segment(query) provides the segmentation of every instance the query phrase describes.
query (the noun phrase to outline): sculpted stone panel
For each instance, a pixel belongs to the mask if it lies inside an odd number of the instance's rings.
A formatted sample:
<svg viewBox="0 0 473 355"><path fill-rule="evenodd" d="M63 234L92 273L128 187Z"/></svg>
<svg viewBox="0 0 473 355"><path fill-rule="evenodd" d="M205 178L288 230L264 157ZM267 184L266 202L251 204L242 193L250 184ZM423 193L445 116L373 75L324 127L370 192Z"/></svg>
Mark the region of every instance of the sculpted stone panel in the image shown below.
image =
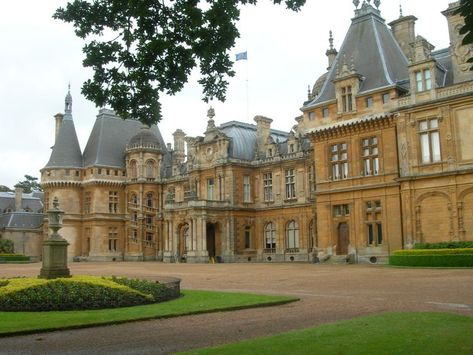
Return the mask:
<svg viewBox="0 0 473 355"><path fill-rule="evenodd" d="M459 160L464 161L473 160L473 125L471 124L473 121L473 107L469 107L461 109L455 111L457 133L458 138L457 140L459 147Z"/></svg>

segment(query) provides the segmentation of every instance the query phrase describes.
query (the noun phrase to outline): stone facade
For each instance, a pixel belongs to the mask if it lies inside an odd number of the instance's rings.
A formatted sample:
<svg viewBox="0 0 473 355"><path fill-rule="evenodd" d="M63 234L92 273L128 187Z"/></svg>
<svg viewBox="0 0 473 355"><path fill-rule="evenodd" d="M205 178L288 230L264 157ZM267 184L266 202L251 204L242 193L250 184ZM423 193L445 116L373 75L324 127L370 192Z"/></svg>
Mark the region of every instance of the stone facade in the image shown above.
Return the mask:
<svg viewBox="0 0 473 355"><path fill-rule="evenodd" d="M458 4L452 4L446 12L453 46L438 51L423 37L415 35L415 17L407 16L391 22L392 29L388 28L378 9L365 0L356 11L343 45L337 52L330 35L329 70L317 80L302 108L303 113L290 133L271 129L272 119L256 116L253 124L232 121L216 126L213 108L208 111L208 125L202 137L189 137L179 128L174 134L174 146L165 145L157 127L143 128L135 121L123 121L107 110L101 110L84 153L78 146L72 119L72 98L67 95L65 115L56 114L56 141L50 160L41 173L46 205L56 196L66 212L62 234L70 244L68 256L90 260L161 260L165 262L314 262L384 262L391 251L411 247L414 243L473 239L473 145L470 138L473 130L473 74L462 69L465 62L457 55L471 49L460 46L457 24L462 22L453 11Z"/></svg>

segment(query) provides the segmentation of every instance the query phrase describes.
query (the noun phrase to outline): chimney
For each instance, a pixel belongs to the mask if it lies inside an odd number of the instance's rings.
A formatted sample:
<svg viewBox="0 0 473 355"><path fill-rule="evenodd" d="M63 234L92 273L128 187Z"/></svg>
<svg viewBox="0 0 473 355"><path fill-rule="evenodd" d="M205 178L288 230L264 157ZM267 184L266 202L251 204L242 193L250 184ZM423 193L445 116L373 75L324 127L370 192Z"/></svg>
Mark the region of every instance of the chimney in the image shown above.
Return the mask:
<svg viewBox="0 0 473 355"><path fill-rule="evenodd" d="M56 141L64 116L64 115L60 113L59 113L54 116L55 118L55 139Z"/></svg>
<svg viewBox="0 0 473 355"><path fill-rule="evenodd" d="M399 19L392 21L389 25L391 28L394 36L406 57L411 60L412 56L411 49L411 44L414 42L416 37L415 32L415 21L418 19L414 16L401 16Z"/></svg>
<svg viewBox="0 0 473 355"><path fill-rule="evenodd" d="M185 155L185 139L186 135L182 130L178 129L173 133L174 141L174 154L176 154L181 158L183 159Z"/></svg>
<svg viewBox="0 0 473 355"><path fill-rule="evenodd" d="M21 212L22 210L22 200L23 188L21 187L16 187L15 190L15 211L17 212Z"/></svg>
<svg viewBox="0 0 473 355"><path fill-rule="evenodd" d="M270 127L273 120L269 118L262 116L255 116L254 119L257 125L257 143L258 151L259 153L264 155L264 149L267 139L270 134Z"/></svg>
<svg viewBox="0 0 473 355"><path fill-rule="evenodd" d="M459 31L465 24L465 20L460 14L456 12L459 9L460 1L455 1L457 2L450 3L448 9L441 13L447 18L450 41L450 52L452 59L452 65L453 79L455 84L473 79L473 71L470 70L471 64L467 62L471 55L470 45L463 46L462 42L465 35L460 34Z"/></svg>

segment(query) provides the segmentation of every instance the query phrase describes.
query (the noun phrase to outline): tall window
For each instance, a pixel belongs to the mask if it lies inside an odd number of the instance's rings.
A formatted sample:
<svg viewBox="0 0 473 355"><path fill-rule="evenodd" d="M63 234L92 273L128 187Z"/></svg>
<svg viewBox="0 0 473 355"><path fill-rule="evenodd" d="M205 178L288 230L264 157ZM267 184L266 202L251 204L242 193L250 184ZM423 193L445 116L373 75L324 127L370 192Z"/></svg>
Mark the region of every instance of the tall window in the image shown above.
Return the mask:
<svg viewBox="0 0 473 355"><path fill-rule="evenodd" d="M108 243L109 251L111 252L115 252L117 251L118 243L118 234L117 227L109 227L109 234Z"/></svg>
<svg viewBox="0 0 473 355"><path fill-rule="evenodd" d="M367 242L368 246L375 246L383 244L383 235L381 219L381 202L378 200L374 201L369 201L365 202L365 212L366 234Z"/></svg>
<svg viewBox="0 0 473 355"><path fill-rule="evenodd" d="M137 178L137 162L134 160L133 159L130 163L130 172L131 178Z"/></svg>
<svg viewBox="0 0 473 355"><path fill-rule="evenodd" d="M247 249L251 248L251 227L249 226L245 226L244 231L244 238L245 246L244 244L245 249Z"/></svg>
<svg viewBox="0 0 473 355"><path fill-rule="evenodd" d="M285 177L286 199L295 199L296 197L295 182L295 174L294 169L289 169L285 171Z"/></svg>
<svg viewBox="0 0 473 355"><path fill-rule="evenodd" d="M322 117L324 118L328 118L329 116L329 109L327 108L323 108L322 111Z"/></svg>
<svg viewBox="0 0 473 355"><path fill-rule="evenodd" d="M109 191L109 213L117 213L118 211L118 191Z"/></svg>
<svg viewBox="0 0 473 355"><path fill-rule="evenodd" d="M336 144L331 146L330 150L331 154L331 161L332 179L335 180L346 179L348 176L348 165L347 144L345 143Z"/></svg>
<svg viewBox="0 0 473 355"><path fill-rule="evenodd" d="M149 207L153 207L153 195L152 193L148 193L146 196L146 206Z"/></svg>
<svg viewBox="0 0 473 355"><path fill-rule="evenodd" d="M341 93L343 112L349 112L353 110L352 93L352 87L350 86L345 86L347 87L342 87L341 92Z"/></svg>
<svg viewBox="0 0 473 355"><path fill-rule="evenodd" d="M213 178L209 178L208 180L207 178L207 200L213 200L214 198L214 180Z"/></svg>
<svg viewBox="0 0 473 355"><path fill-rule="evenodd" d="M155 174L154 169L155 171L154 167L155 165L153 160L148 160L146 163L146 177L149 178L154 178Z"/></svg>
<svg viewBox="0 0 473 355"><path fill-rule="evenodd" d="M268 173L263 174L264 196L264 200L265 202L269 202L273 201L272 181L272 173L270 172Z"/></svg>
<svg viewBox="0 0 473 355"><path fill-rule="evenodd" d="M84 213L86 214L90 214L91 212L91 201L92 201L91 197L91 193L90 191L86 191L84 194Z"/></svg>
<svg viewBox="0 0 473 355"><path fill-rule="evenodd" d="M432 119L423 120L419 122L419 131L421 150L421 159L422 163L426 163L437 162L441 161L440 142L438 121L437 117Z"/></svg>
<svg viewBox="0 0 473 355"><path fill-rule="evenodd" d="M369 96L371 97L367 97L366 100L366 107L369 108L373 107L373 97Z"/></svg>
<svg viewBox="0 0 473 355"><path fill-rule="evenodd" d="M299 230L297 222L293 221L291 221L287 224L286 228L287 246L288 249L292 249L294 250L292 251L297 251L293 249L298 249L299 247Z"/></svg>
<svg viewBox="0 0 473 355"><path fill-rule="evenodd" d="M417 92L421 92L426 90L430 90L432 88L432 84L431 73L430 69L425 69L427 70L417 71L415 72L416 88Z"/></svg>
<svg viewBox="0 0 473 355"><path fill-rule="evenodd" d="M250 180L250 176L246 175L243 178L243 194L244 194L243 198L244 202L250 202L251 200L251 189Z"/></svg>
<svg viewBox="0 0 473 355"><path fill-rule="evenodd" d="M377 137L371 137L369 138L365 138L361 140L362 146L363 170L364 176L374 175L378 175L379 171L378 143Z"/></svg>
<svg viewBox="0 0 473 355"><path fill-rule="evenodd" d="M134 205L137 205L138 203L138 198L137 194L133 193L131 196L130 202Z"/></svg>
<svg viewBox="0 0 473 355"><path fill-rule="evenodd" d="M270 249L272 252L276 247L276 231L275 226L273 222L270 222L266 224L264 231L265 245L265 249Z"/></svg>
<svg viewBox="0 0 473 355"><path fill-rule="evenodd" d="M151 215L146 215L146 218L145 219L147 228L153 228L153 216Z"/></svg>

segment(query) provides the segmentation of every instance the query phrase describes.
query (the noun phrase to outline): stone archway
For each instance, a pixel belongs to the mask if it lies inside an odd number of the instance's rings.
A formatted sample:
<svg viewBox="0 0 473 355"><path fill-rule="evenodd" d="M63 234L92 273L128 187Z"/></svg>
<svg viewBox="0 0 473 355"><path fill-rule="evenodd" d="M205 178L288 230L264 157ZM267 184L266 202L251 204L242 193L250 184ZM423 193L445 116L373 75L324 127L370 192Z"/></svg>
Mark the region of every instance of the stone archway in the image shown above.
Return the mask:
<svg viewBox="0 0 473 355"><path fill-rule="evenodd" d="M207 223L206 228L206 239L207 249L209 256L209 258L215 258L216 256L216 224L212 223Z"/></svg>
<svg viewBox="0 0 473 355"><path fill-rule="evenodd" d="M338 232L337 245L336 251L337 255L347 255L348 253L348 247L350 243L349 234L349 227L347 223L343 222L338 225L337 232Z"/></svg>

